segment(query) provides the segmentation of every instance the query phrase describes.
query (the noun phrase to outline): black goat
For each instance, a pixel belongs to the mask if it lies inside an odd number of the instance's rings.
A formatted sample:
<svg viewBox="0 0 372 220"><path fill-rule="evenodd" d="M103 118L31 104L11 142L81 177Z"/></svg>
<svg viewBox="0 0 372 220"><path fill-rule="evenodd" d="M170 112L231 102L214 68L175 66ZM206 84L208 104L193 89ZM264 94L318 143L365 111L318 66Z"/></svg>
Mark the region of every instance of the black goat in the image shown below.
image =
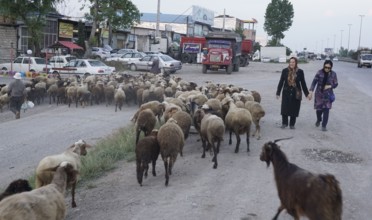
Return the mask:
<svg viewBox="0 0 372 220"><path fill-rule="evenodd" d="M14 194L32 190L31 186L30 186L28 181L23 179L19 179L10 183L8 187L6 189L1 195L0 193L0 201L5 198Z"/></svg>
<svg viewBox="0 0 372 220"><path fill-rule="evenodd" d="M342 193L338 182L334 176L330 174L314 174L297 166L289 162L285 154L280 149L276 142L284 139L280 139L273 142L269 142L264 145L260 156L260 160L266 162L268 167L272 162L274 169L274 175L281 204L273 220L276 220L281 211L285 209L295 220L299 220L300 216L306 216L311 220L341 220L342 210Z"/></svg>

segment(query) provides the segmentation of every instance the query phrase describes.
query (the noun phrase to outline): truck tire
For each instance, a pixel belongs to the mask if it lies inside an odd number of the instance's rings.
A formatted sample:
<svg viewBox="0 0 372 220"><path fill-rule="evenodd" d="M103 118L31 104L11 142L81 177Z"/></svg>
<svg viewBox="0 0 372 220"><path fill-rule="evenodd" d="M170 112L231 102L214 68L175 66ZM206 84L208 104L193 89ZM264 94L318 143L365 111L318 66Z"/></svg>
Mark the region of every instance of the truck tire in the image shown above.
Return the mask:
<svg viewBox="0 0 372 220"><path fill-rule="evenodd" d="M228 65L228 67L226 69L227 74L231 74L233 69L233 64L232 64Z"/></svg>
<svg viewBox="0 0 372 220"><path fill-rule="evenodd" d="M192 60L190 54L185 53L181 55L181 62L184 63L190 63Z"/></svg>
<svg viewBox="0 0 372 220"><path fill-rule="evenodd" d="M248 59L245 57L240 57L240 67L243 67L247 66Z"/></svg>
<svg viewBox="0 0 372 220"><path fill-rule="evenodd" d="M207 66L208 65L204 64L202 66L202 72L203 74L207 73Z"/></svg>

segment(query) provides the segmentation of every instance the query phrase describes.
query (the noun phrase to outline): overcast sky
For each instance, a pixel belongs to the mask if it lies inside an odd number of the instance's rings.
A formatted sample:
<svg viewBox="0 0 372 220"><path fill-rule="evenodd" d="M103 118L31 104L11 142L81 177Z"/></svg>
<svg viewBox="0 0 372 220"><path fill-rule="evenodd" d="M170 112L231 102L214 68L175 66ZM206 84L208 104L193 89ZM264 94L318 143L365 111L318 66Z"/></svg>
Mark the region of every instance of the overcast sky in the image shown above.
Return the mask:
<svg viewBox="0 0 372 220"><path fill-rule="evenodd" d="M324 48L334 48L339 49L341 45L341 38L343 48L357 49L359 42L361 18L359 15L365 15L362 19L362 28L360 46L372 48L372 0L291 0L294 10L293 24L288 31L284 32L285 37L282 41L283 44L289 47L294 51L301 51L304 47L310 51L319 52ZM259 21L255 27L258 40L269 38L263 29L264 17L267 6L272 0L189 0L185 1L181 0L160 0L160 11L164 14L176 14L191 15L192 11L191 9L192 5L199 6L215 12L215 16L222 15L225 9L227 15L233 16L242 20L254 18ZM142 13L157 13L157 8L158 0L131 0ZM82 4L75 0L67 0L71 2L66 6L64 14L77 15L81 13L78 8ZM349 26L350 28L350 42L348 46L349 36Z"/></svg>

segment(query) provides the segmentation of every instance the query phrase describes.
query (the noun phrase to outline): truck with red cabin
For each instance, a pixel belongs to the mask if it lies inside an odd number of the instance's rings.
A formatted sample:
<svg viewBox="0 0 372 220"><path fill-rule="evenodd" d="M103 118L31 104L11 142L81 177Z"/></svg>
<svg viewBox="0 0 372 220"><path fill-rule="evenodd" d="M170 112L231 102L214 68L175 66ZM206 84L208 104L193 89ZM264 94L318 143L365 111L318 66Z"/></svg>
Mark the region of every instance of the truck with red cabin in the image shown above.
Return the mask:
<svg viewBox="0 0 372 220"><path fill-rule="evenodd" d="M209 70L213 70L217 71L220 69L226 69L227 74L231 74L232 71L239 72L241 53L242 43L242 39L240 35L234 32L210 32L206 37L207 42L206 47L203 51L202 66L202 72L205 73Z"/></svg>

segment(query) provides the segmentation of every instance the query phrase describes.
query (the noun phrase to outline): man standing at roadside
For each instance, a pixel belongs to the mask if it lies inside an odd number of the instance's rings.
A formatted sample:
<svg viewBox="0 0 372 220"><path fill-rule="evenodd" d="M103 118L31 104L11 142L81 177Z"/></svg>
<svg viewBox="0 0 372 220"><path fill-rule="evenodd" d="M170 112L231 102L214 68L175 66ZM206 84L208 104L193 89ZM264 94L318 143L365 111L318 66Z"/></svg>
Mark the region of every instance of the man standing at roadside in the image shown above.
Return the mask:
<svg viewBox="0 0 372 220"><path fill-rule="evenodd" d="M18 71L13 77L15 80L10 83L8 89L8 94L10 97L10 110L15 114L15 118L18 119L20 118L20 113L21 107L23 103L24 99L25 86L21 79L22 79L21 75Z"/></svg>

